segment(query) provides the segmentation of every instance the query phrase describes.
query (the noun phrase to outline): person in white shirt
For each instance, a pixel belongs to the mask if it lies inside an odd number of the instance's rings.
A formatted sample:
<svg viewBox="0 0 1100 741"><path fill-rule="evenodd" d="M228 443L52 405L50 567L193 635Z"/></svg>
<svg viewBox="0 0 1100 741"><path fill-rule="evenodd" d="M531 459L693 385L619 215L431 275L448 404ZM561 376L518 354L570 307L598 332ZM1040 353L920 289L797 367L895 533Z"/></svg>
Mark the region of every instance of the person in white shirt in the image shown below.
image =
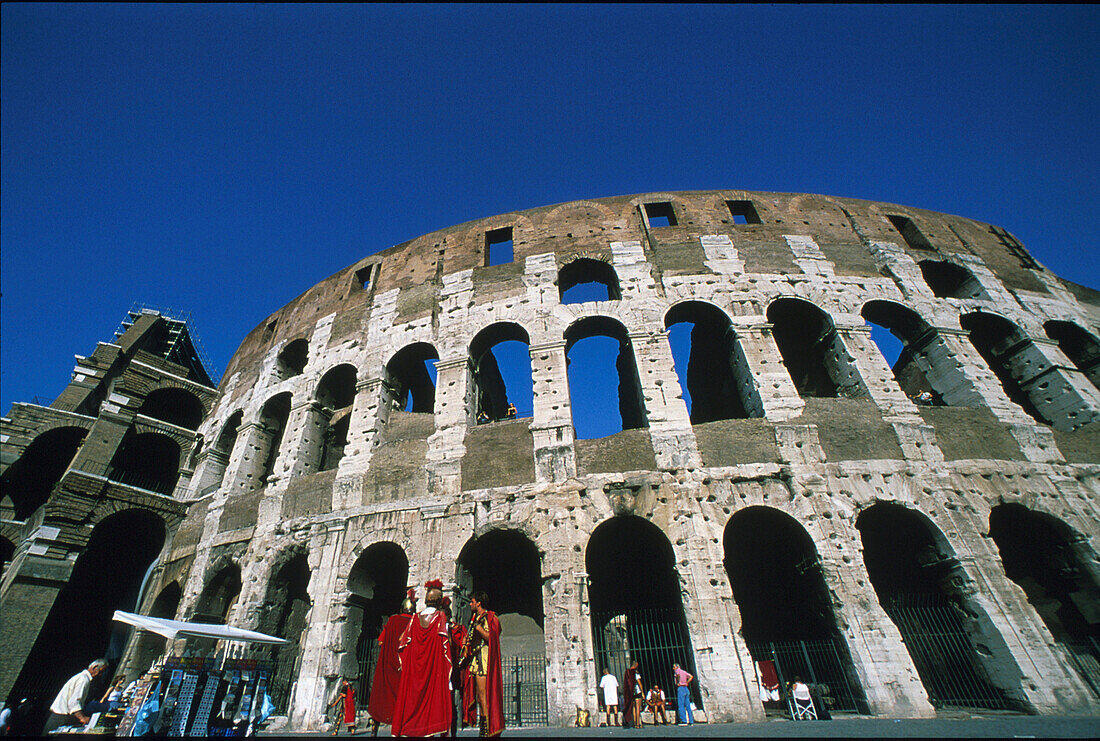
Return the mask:
<svg viewBox="0 0 1100 741"><path fill-rule="evenodd" d="M94 661L84 670L70 678L64 685L50 707L50 714L43 729L43 735L63 726L86 725L90 720L82 710L92 679L107 669L108 663L104 658Z"/></svg>
<svg viewBox="0 0 1100 741"><path fill-rule="evenodd" d="M801 678L796 676L792 685L792 697L804 703L812 700L811 694L808 686L802 682Z"/></svg>
<svg viewBox="0 0 1100 741"><path fill-rule="evenodd" d="M599 685L603 691L604 702L608 726L619 726L618 711L618 690L619 686L618 681L608 668L604 668L604 674L599 683ZM615 719L612 724L612 715Z"/></svg>

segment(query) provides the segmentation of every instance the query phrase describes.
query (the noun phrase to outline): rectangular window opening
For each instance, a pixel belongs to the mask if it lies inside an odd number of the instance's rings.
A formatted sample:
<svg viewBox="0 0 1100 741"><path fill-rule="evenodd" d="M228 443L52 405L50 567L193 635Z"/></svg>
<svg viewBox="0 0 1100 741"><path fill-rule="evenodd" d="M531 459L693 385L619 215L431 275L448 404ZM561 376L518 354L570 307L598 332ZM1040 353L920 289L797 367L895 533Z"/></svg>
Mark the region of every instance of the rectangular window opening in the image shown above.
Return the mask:
<svg viewBox="0 0 1100 741"><path fill-rule="evenodd" d="M668 202L644 204L645 212L650 228L658 228L672 226L676 226L677 222L672 205Z"/></svg>
<svg viewBox="0 0 1100 741"><path fill-rule="evenodd" d="M762 224L761 220L752 202L746 200L726 201L735 224L743 225L752 224Z"/></svg>
<svg viewBox="0 0 1100 741"><path fill-rule="evenodd" d="M901 235L903 239L910 248L919 250L934 251L933 246L919 230L909 217L898 215L887 215L887 218L890 222Z"/></svg>
<svg viewBox="0 0 1100 741"><path fill-rule="evenodd" d="M357 286L364 290L369 289L374 276L375 265L372 264L364 267L355 272L355 281Z"/></svg>
<svg viewBox="0 0 1100 741"><path fill-rule="evenodd" d="M513 248L513 227L500 228L486 232L486 266L490 266L510 263L514 261Z"/></svg>

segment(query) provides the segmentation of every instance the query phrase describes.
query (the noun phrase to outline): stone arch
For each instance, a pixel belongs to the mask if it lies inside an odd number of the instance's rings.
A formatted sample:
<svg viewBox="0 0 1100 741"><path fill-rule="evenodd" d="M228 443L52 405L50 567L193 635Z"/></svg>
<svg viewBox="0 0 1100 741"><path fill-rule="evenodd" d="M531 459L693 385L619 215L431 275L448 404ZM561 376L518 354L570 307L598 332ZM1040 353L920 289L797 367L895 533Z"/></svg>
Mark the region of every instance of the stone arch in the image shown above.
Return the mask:
<svg viewBox="0 0 1100 741"><path fill-rule="evenodd" d="M192 431L199 429L205 415L205 408L201 399L189 390L177 387L163 387L148 393L137 413Z"/></svg>
<svg viewBox="0 0 1100 741"><path fill-rule="evenodd" d="M0 510L6 519L25 520L48 500L54 488L68 469L82 445L88 432L84 427L55 427L40 434L28 445L19 458L0 475Z"/></svg>
<svg viewBox="0 0 1100 741"><path fill-rule="evenodd" d="M866 391L830 316L816 305L798 298L784 297L775 300L766 308L767 321L772 325L772 334L792 381L802 397L861 397L866 395Z"/></svg>
<svg viewBox="0 0 1100 741"><path fill-rule="evenodd" d="M274 669L269 686L273 701L279 710L287 710L301 657L300 645L308 624L308 616L312 603L308 590L311 574L308 559L308 552L300 546L291 546L283 551L275 560L259 612L256 630L285 639L287 644L273 645L270 649L270 656Z"/></svg>
<svg viewBox="0 0 1100 741"><path fill-rule="evenodd" d="M898 629L931 702L935 707L1026 709L1027 702L1021 691L1022 675L1005 643L974 595L974 587L944 535L926 515L900 504L880 501L861 511L855 522L862 543L865 566L879 602Z"/></svg>
<svg viewBox="0 0 1100 741"><path fill-rule="evenodd" d="M585 550L585 559L597 677L605 667L621 678L632 659L639 662L643 678L670 677L674 662L697 676L690 636L687 630L681 597L681 580L676 568L674 552L666 534L652 522L634 515L622 515L606 520L593 530ZM697 682L692 685L692 697L697 706L703 706Z"/></svg>
<svg viewBox="0 0 1100 741"><path fill-rule="evenodd" d="M308 422L318 428L318 433L313 440L316 449L308 453L316 470L322 471L335 469L343 457L348 440L348 433L356 392L357 371L353 365L340 364L326 372L319 382L315 396L318 408L314 409Z"/></svg>
<svg viewBox="0 0 1100 741"><path fill-rule="evenodd" d="M542 554L534 541L521 530L492 528L468 540L456 560L456 619L466 619L469 596L478 591L485 591L488 596L487 608L497 613L506 629L502 631L502 653L510 656L524 654L545 654L542 630L544 619L542 584ZM515 641L516 636L524 636L523 640Z"/></svg>
<svg viewBox="0 0 1100 741"><path fill-rule="evenodd" d="M439 361L439 355L434 346L424 342L417 342L404 347L392 356L385 366L386 384L383 389L384 401L392 409L417 413L434 413L435 399L435 386L434 361Z"/></svg>
<svg viewBox="0 0 1100 741"><path fill-rule="evenodd" d="M177 441L167 435L155 432L141 432L131 429L124 437L108 468L107 477L111 480L167 495L172 495L179 477L181 448Z"/></svg>
<svg viewBox="0 0 1100 741"><path fill-rule="evenodd" d="M738 510L728 519L723 536L724 565L741 618L741 633L755 661L773 661L782 684L799 675L817 688L828 687L836 709L852 712L867 712L868 708L829 594L820 557L812 538L802 525L790 515L773 507L758 505Z"/></svg>
<svg viewBox="0 0 1100 741"><path fill-rule="evenodd" d="M962 299L983 297L984 290L973 274L968 269L953 262L933 260L921 260L917 264L926 283L936 297L945 298L957 298Z"/></svg>
<svg viewBox="0 0 1100 741"><path fill-rule="evenodd" d="M275 395L266 401L261 410L259 424L258 448L255 460L263 463L259 473L258 485L263 487L275 473L281 445L289 419L292 401L291 392L284 392Z"/></svg>
<svg viewBox="0 0 1100 741"><path fill-rule="evenodd" d="M1060 349L1089 380L1096 387L1100 390L1100 339L1073 322L1054 320L1044 323L1044 329L1048 337L1058 343Z"/></svg>
<svg viewBox="0 0 1100 741"><path fill-rule="evenodd" d="M533 413L533 396L532 369L529 351L530 337L525 328L514 322L497 322L479 331L470 342L469 351L471 379L475 401L474 417L478 421L496 421L501 419L530 417ZM514 406L515 412L509 410Z"/></svg>
<svg viewBox="0 0 1100 741"><path fill-rule="evenodd" d="M288 342L279 353L276 360L276 379L280 382L302 374L308 362L309 354L309 340L303 337Z"/></svg>
<svg viewBox="0 0 1100 741"><path fill-rule="evenodd" d="M691 422L697 424L724 419L734 419L763 416L763 406L746 359L728 315L715 305L705 301L689 300L676 303L665 313L664 326L668 331L676 368L688 405Z"/></svg>
<svg viewBox="0 0 1100 741"><path fill-rule="evenodd" d="M951 396L953 387L958 386L954 371L956 364L944 364L937 355L928 351L929 346L939 339L938 333L915 310L893 301L876 299L866 302L859 313L871 328L871 337L890 366L895 379L907 396L927 405L942 405L946 403L943 392Z"/></svg>
<svg viewBox="0 0 1100 741"><path fill-rule="evenodd" d="M140 675L145 673L154 662L164 651L167 643L165 638L149 631L142 631L137 634L137 640L130 663L133 671ZM176 619L177 614L182 597L182 590L178 581L173 580L162 588L145 614L151 617L171 619Z"/></svg>
<svg viewBox="0 0 1100 741"><path fill-rule="evenodd" d="M243 585L240 566L230 559L224 559L211 569L193 609L191 619L195 622L226 624L230 613L238 599Z"/></svg>
<svg viewBox="0 0 1100 741"><path fill-rule="evenodd" d="M567 370L571 398L589 397L593 412L578 419L575 404L573 421L577 437L582 439L606 436L622 430L649 427L633 346L627 328L618 320L604 315L594 315L580 318L568 326L564 333ZM617 389L613 391L606 381L612 378L617 379ZM617 355L614 361L609 360L613 352ZM613 419L618 416L617 430ZM583 348L579 351L573 352L579 346Z"/></svg>
<svg viewBox="0 0 1100 741"><path fill-rule="evenodd" d="M607 262L589 257L579 257L566 263L559 269L557 280L559 292L559 299L562 304L584 303L590 301L603 301L620 300L622 296L618 276L613 266Z"/></svg>
<svg viewBox="0 0 1100 741"><path fill-rule="evenodd" d="M409 561L402 547L391 540L379 540L360 550L347 576L347 594L344 628L341 644L341 675L354 682L357 689L357 704L362 707L369 702L374 670L378 656L378 639L389 617L400 612L409 579Z"/></svg>
<svg viewBox="0 0 1100 741"><path fill-rule="evenodd" d="M128 508L106 517L95 526L86 545L78 557L66 584L57 595L23 664L23 668L11 690L11 696L26 697L43 696L48 704L66 680L96 658L105 657L111 662L110 674L122 654L123 638L129 630L111 622L115 610L135 611L147 571L162 550L166 536L165 523L160 516L146 509Z"/></svg>
<svg viewBox="0 0 1100 741"><path fill-rule="evenodd" d="M205 458L206 462L206 468L203 475L203 484L201 491L215 489L221 486L230 457L237 441L243 419L243 410L237 410L225 421L213 444L207 450Z"/></svg>

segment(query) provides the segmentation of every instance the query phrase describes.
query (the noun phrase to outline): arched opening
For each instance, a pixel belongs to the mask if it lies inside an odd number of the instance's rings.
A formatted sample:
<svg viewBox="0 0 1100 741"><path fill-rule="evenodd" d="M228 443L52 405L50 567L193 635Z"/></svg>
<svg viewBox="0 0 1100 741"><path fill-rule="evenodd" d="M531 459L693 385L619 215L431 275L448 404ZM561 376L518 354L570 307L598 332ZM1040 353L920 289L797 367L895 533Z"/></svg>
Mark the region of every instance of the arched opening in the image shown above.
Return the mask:
<svg viewBox="0 0 1100 741"><path fill-rule="evenodd" d="M1094 386L1100 389L1100 340L1075 324L1062 321L1049 321L1044 326L1047 336L1057 342L1061 350L1090 381Z"/></svg>
<svg viewBox="0 0 1100 741"><path fill-rule="evenodd" d="M192 430L196 430L202 422L205 413L202 403L199 398L189 391L178 388L163 388L154 391L148 395L137 413L177 426Z"/></svg>
<svg viewBox="0 0 1100 741"><path fill-rule="evenodd" d="M715 306L702 302L690 301L674 305L665 316L665 323L676 369L692 425L720 420L763 416L763 408L745 358L727 315Z"/></svg>
<svg viewBox="0 0 1100 741"><path fill-rule="evenodd" d="M179 476L180 460L180 447L171 437L157 433L134 433L132 429L125 435L108 468L107 477L111 480L166 495L172 494Z"/></svg>
<svg viewBox="0 0 1100 741"><path fill-rule="evenodd" d="M163 654L166 646L166 638L148 631L141 631L133 655L132 667L138 675L145 673L157 658ZM175 619L182 596L182 591L178 582L172 581L160 591L146 614L151 617Z"/></svg>
<svg viewBox="0 0 1100 741"><path fill-rule="evenodd" d="M159 516L146 510L129 509L107 517L95 527L84 550L77 559L67 583L55 599L8 697L35 699L44 713L66 680L96 658L105 657L115 667L125 644L119 639L130 630L111 622L115 610L135 611L145 574L163 547L166 533L165 525ZM103 677L104 682L109 680L113 672L108 670Z"/></svg>
<svg viewBox="0 0 1100 741"><path fill-rule="evenodd" d="M573 422L577 439L589 439L607 436L628 429L646 428L648 424L634 352L627 330L620 322L607 317L585 317L570 326L565 333L568 381L572 402Z"/></svg>
<svg viewBox="0 0 1100 741"><path fill-rule="evenodd" d="M231 610L236 603L242 587L240 568L235 564L227 564L209 579L198 599L191 618L194 622L226 624Z"/></svg>
<svg viewBox="0 0 1100 741"><path fill-rule="evenodd" d="M644 687L660 684L674 707L676 694L672 682L672 664L676 663L697 677L691 641L686 625L672 547L664 533L653 523L633 515L615 516L599 525L590 537L585 556L597 677L607 668L621 680L632 661L638 660ZM693 703L703 707L697 681L691 687Z"/></svg>
<svg viewBox="0 0 1100 741"><path fill-rule="evenodd" d="M898 504L880 502L861 512L856 521L863 548L865 564L879 602L899 630L931 703L938 708L973 708L1010 709L1021 705L1006 696L1006 691L1019 697L1019 670L985 613L964 591L968 579L940 533L923 516Z"/></svg>
<svg viewBox="0 0 1100 741"><path fill-rule="evenodd" d="M868 712L848 650L837 624L819 556L811 538L801 524L787 514L768 507L754 506L735 513L727 523L724 534L724 564L741 617L741 633L755 662L773 661L781 686L799 676L818 692L828 709L849 712Z"/></svg>
<svg viewBox="0 0 1100 741"><path fill-rule="evenodd" d="M258 482L259 486L264 486L275 472L280 448L289 417L291 405L291 395L288 391L276 395L266 402L261 411L260 424L260 448L257 452L257 459L264 462Z"/></svg>
<svg viewBox="0 0 1100 741"><path fill-rule="evenodd" d="M15 547L13 542L6 537L0 536L0 582L2 582L4 576L14 557Z"/></svg>
<svg viewBox="0 0 1100 741"><path fill-rule="evenodd" d="M54 488L73 461L87 434L87 429L72 427L62 427L45 432L34 439L19 458L0 477L0 514L5 519L25 520L47 501Z"/></svg>
<svg viewBox="0 0 1100 741"><path fill-rule="evenodd" d="M512 418L525 418L533 416L533 386L528 334L520 325L508 322L492 324L479 332L470 343L470 364L476 402L475 416L479 423ZM512 405L516 411L509 411Z"/></svg>
<svg viewBox="0 0 1100 741"><path fill-rule="evenodd" d="M387 389L392 407L400 411L416 413L434 413L436 377L435 361L440 358L434 347L427 343L416 343L405 347L396 353L386 365Z"/></svg>
<svg viewBox="0 0 1100 741"><path fill-rule="evenodd" d="M1100 594L1100 587L1088 564L1096 562L1097 558L1084 537L1076 533L1063 522L1049 515L1036 512L1018 504L999 504L990 512L989 533L998 547L1006 575L1024 590L1029 601L1059 644L1066 648L1077 670L1096 694L1100 695Z"/></svg>
<svg viewBox="0 0 1100 741"><path fill-rule="evenodd" d="M936 385L943 386L944 374L935 371L923 349L937 337L935 331L914 311L894 302L875 300L865 304L860 314L871 328L871 337L890 366L896 381L909 398L922 405L944 405L944 400Z"/></svg>
<svg viewBox="0 0 1100 741"><path fill-rule="evenodd" d="M595 301L621 300L621 293L618 278L615 269L606 262L589 258L579 258L568 263L559 270L558 277L559 296L561 304L573 304Z"/></svg>
<svg viewBox="0 0 1100 741"><path fill-rule="evenodd" d="M236 442L243 417L243 412L238 410L226 421L214 443L207 451L205 468L202 477L202 486L200 490L200 496L221 486L223 482L226 469Z"/></svg>
<svg viewBox="0 0 1100 741"><path fill-rule="evenodd" d="M286 711L294 683L297 678L300 658L300 645L306 629L308 613L312 603L308 591L310 576L307 555L302 552L287 559L274 573L268 587L257 625L257 630L287 640L286 644L271 646L271 658L274 668L269 690L277 710Z"/></svg>
<svg viewBox="0 0 1100 741"><path fill-rule="evenodd" d="M279 382L302 374L308 361L308 339L300 338L287 343L278 356L276 364L276 371Z"/></svg>
<svg viewBox="0 0 1100 741"><path fill-rule="evenodd" d="M456 620L465 623L469 617L469 598L474 592L483 591L488 595L486 607L496 613L501 624L500 647L503 673L506 720L513 725L546 725L548 721L545 668L545 647L541 557L536 545L520 531L495 529L468 541L456 560Z"/></svg>
<svg viewBox="0 0 1100 741"><path fill-rule="evenodd" d="M865 395L862 383L830 318L822 310L810 303L799 299L784 298L775 301L767 308L767 320L772 325L772 333L786 368L801 397L860 397Z"/></svg>
<svg viewBox="0 0 1100 741"><path fill-rule="evenodd" d="M317 423L323 430L316 455L317 470L324 471L336 468L343 456L346 445L351 413L355 399L357 374L355 368L348 364L342 364L330 370L322 377L317 390L317 400L320 408Z"/></svg>
<svg viewBox="0 0 1100 741"><path fill-rule="evenodd" d="M1047 403L1043 393L1049 385L1051 378L1041 382L1043 388L1031 387L1030 381L1039 371L1036 361L1040 359L1030 357L1034 348L1029 338L1013 323L1001 317L981 312L975 312L961 317L960 321L962 328L968 332L969 340L1001 383L1003 389L1009 398L1037 421L1048 423L1053 421L1042 412Z"/></svg>
<svg viewBox="0 0 1100 741"><path fill-rule="evenodd" d="M349 573L347 584L349 593L343 643L344 660L341 673L355 683L357 705L364 708L368 705L378 653L378 639L389 617L399 612L406 593L409 566L407 557L401 547L391 542L381 542L370 545L359 557Z"/></svg>
<svg viewBox="0 0 1100 741"><path fill-rule="evenodd" d="M981 285L968 270L954 263L943 261L923 260L917 263L925 281L935 296L943 298L977 298L982 296L983 290Z"/></svg>

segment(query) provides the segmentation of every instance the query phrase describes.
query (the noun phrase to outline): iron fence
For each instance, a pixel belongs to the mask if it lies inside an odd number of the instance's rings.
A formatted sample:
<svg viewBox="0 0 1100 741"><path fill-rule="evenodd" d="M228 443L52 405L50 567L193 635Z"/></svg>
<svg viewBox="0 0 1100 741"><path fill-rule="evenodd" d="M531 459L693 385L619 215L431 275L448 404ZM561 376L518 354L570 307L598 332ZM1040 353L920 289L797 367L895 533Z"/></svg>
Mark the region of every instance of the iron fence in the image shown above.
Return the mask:
<svg viewBox="0 0 1100 741"><path fill-rule="evenodd" d="M935 595L896 595L884 603L885 610L899 630L932 704L939 708L963 708L1012 709L1011 705L1001 690L989 683L976 657L976 651L963 625L958 607L935 596Z"/></svg>
<svg viewBox="0 0 1100 741"><path fill-rule="evenodd" d="M852 678L847 662L842 659L841 651L834 641L800 641L785 642L748 642L747 646L754 662L770 660L774 663L781 687L785 687L797 676L807 683L818 693L821 700L830 712L869 713L869 709L858 686Z"/></svg>
<svg viewBox="0 0 1100 741"><path fill-rule="evenodd" d="M690 640L681 610L673 608L654 608L622 611L592 611L591 615L597 678L608 668L622 683L622 678L632 661L637 660L642 681L647 690L655 684L665 691L669 707L676 708L676 693L671 664L676 663L697 677ZM702 704L698 680L690 686L692 701L698 709ZM602 699L602 691L597 696Z"/></svg>
<svg viewBox="0 0 1100 741"><path fill-rule="evenodd" d="M548 725L548 711L546 685L546 658L540 654L506 657L502 659L505 726L517 727L544 726Z"/></svg>
<svg viewBox="0 0 1100 741"><path fill-rule="evenodd" d="M380 649L376 634L372 635L364 630L357 646L357 660L359 671L356 690L356 705L358 710L365 710L368 706L373 682L374 672Z"/></svg>
<svg viewBox="0 0 1100 741"><path fill-rule="evenodd" d="M1068 640L1059 642L1071 663L1096 696L1100 699L1100 641L1092 637L1079 640Z"/></svg>

